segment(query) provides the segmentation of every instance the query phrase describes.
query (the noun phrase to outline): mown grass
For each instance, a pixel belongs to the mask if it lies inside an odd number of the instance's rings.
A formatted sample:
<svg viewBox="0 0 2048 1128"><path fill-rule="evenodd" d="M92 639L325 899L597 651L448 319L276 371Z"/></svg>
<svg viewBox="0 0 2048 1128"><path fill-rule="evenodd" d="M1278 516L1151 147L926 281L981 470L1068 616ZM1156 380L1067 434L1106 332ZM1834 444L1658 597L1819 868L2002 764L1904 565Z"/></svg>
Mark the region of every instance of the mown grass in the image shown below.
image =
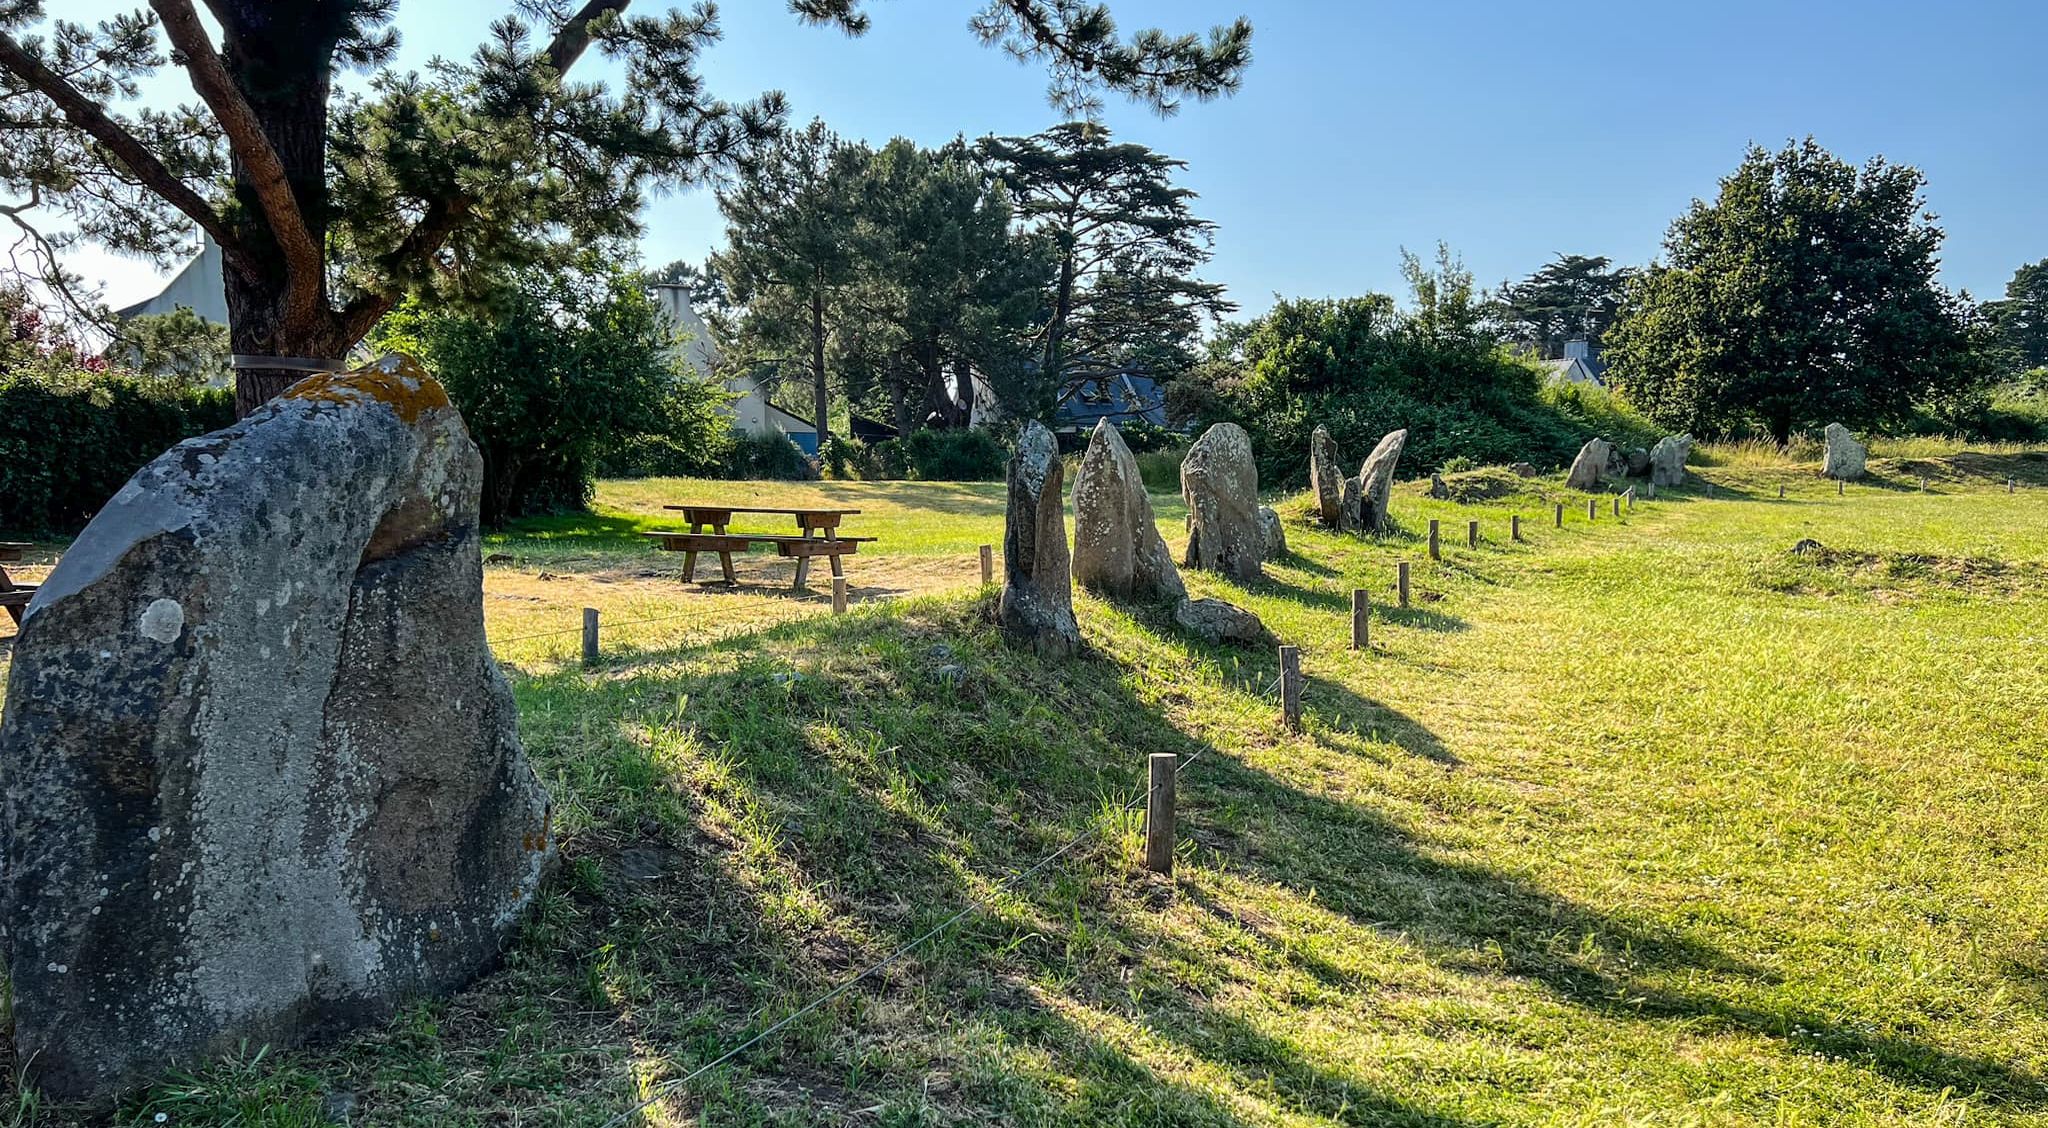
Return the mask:
<svg viewBox="0 0 2048 1128"><path fill-rule="evenodd" d="M1191 575L1191 587L1247 605L1304 654L1307 731L1282 732L1270 694L1275 656L1188 644L1155 608L1078 600L1090 655L1055 664L1007 648L989 625L991 594L972 585L773 624L733 639L624 635L594 672L537 642L508 647L527 745L559 802L565 864L497 976L338 1045L244 1059L175 1080L122 1106L126 1123L309 1124L349 1101L356 1124L601 1124L981 896L988 902L928 947L645 1112L651 1124L1305 1125L2039 1123L2048 1109L2048 846L2040 650L2048 634L2048 503L1998 484L2034 463L1987 454L1926 493L1886 477L1838 496L1803 470L1707 466L1715 490L1678 489L1617 519L1543 479L1481 505L1431 501L1407 485L1394 502L1401 530L1380 542L1333 536L1290 519L1291 555L1249 586ZM812 483L760 492L858 490L885 540L945 557L1000 537L1000 492ZM1153 751L1182 756L1179 868L1170 882L1139 869L1139 821L1123 812ZM607 515L651 516L648 506L703 484L606 487ZM1091 826L1101 833L1040 877L997 895L995 884ZM1370 652L1347 650L1351 588L1380 604ZM726 619L787 618L789 604L741 594ZM1414 562L1415 606L1387 607L1398 560ZM1445 522L1445 560L1423 561L1420 536L1431 516ZM57 1123L69 1112L31 1106L18 1122ZM1482 547L1463 548L1463 521L1478 518ZM1519 511L1528 541L1509 543L1505 522Z"/></svg>

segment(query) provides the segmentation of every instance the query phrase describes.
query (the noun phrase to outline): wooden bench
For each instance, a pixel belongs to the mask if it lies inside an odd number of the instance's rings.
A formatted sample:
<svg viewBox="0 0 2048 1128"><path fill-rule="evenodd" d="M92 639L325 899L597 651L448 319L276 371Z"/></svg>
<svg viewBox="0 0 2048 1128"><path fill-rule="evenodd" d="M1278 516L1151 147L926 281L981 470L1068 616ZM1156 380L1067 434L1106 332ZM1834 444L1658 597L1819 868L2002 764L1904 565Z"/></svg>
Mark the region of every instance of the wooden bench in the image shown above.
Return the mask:
<svg viewBox="0 0 2048 1128"><path fill-rule="evenodd" d="M0 608L4 608L17 627L23 619L23 609L32 598L36 590L36 585L16 585L9 576L4 566L0 566ZM26 542L0 542L0 563L20 561L33 545Z"/></svg>
<svg viewBox="0 0 2048 1128"><path fill-rule="evenodd" d="M729 584L737 584L732 561L732 552L745 552L758 543L775 545L779 556L799 560L794 588L801 590L805 585L810 558L822 556L828 558L832 574L836 577L844 575L841 557L857 553L859 544L875 542L875 537L813 537L801 535L711 533L675 531L651 531L641 534L655 540L663 550L685 552L684 581L693 580L697 552L713 552L719 555L724 580Z"/></svg>

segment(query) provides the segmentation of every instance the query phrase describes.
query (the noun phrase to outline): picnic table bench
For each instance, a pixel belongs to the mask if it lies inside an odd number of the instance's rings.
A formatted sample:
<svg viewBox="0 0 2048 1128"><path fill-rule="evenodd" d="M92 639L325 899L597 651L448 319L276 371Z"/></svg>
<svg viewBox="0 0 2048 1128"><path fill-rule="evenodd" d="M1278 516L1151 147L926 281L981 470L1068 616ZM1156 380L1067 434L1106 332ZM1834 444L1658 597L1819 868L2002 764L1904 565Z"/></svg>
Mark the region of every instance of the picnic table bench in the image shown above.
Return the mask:
<svg viewBox="0 0 2048 1128"><path fill-rule="evenodd" d="M684 581L693 580L698 552L712 552L718 554L725 583L737 584L731 553L744 552L756 544L773 544L781 557L797 559L794 590L804 591L812 558L826 557L834 577L844 576L842 556L856 553L860 543L872 543L878 538L840 536L837 531L845 516L859 514L859 509L787 508L680 504L663 506L668 510L680 511L689 527L688 532L667 530L644 532L664 550L685 552ZM736 533L728 531L734 513L792 515L798 530L796 534Z"/></svg>
<svg viewBox="0 0 2048 1128"><path fill-rule="evenodd" d="M13 622L19 625L22 620L24 608L37 590L35 585L18 585L14 583L4 567L5 563L21 561L31 544L24 542L0 542L0 607L4 607Z"/></svg>

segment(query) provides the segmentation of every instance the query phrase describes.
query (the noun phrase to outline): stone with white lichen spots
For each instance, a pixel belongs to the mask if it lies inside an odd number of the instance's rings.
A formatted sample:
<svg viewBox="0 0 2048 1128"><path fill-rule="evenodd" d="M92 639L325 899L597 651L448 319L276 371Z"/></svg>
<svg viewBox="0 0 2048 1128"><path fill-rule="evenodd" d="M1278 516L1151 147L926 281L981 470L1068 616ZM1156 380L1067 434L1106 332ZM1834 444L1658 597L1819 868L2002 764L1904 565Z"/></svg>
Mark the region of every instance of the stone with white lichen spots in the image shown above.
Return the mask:
<svg viewBox="0 0 2048 1128"><path fill-rule="evenodd" d="M1154 513L1134 458L1115 427L1106 419L1098 421L1078 470L1073 491L1075 529L1072 565L1074 580L1092 591L1123 597L1177 599L1185 595L1185 588L1171 553L1157 529Z"/></svg>
<svg viewBox="0 0 2048 1128"><path fill-rule="evenodd" d="M1078 653L1082 642L1072 607L1070 557L1065 535L1063 471L1053 434L1040 423L1029 420L1023 427L1007 473L1008 488L1004 550L1005 582L999 598L998 614L1001 625L1012 638L1051 658Z"/></svg>
<svg viewBox="0 0 2048 1128"><path fill-rule="evenodd" d="M552 854L547 797L521 753L512 696L484 640L478 531L479 456L443 389L413 363L393 356L351 374L310 377L230 428L181 443L140 470L80 535L30 603L15 648L0 739L0 914L12 977L15 1057L53 1097L100 1098L163 1071L247 1046L288 1045L390 1017L406 999L454 990L487 968L532 897Z"/></svg>
<svg viewBox="0 0 2048 1128"><path fill-rule="evenodd" d="M1187 507L1188 546L1183 561L1189 567L1222 572L1241 581L1263 576L1264 528L1258 513L1258 477L1249 436L1238 424L1224 422L1212 426L1189 448L1181 467L1182 491Z"/></svg>
<svg viewBox="0 0 2048 1128"><path fill-rule="evenodd" d="M1824 457L1822 473L1827 478L1845 481L1853 481L1862 478L1866 469L1867 449L1855 439L1847 428L1838 423L1829 423L1824 430Z"/></svg>

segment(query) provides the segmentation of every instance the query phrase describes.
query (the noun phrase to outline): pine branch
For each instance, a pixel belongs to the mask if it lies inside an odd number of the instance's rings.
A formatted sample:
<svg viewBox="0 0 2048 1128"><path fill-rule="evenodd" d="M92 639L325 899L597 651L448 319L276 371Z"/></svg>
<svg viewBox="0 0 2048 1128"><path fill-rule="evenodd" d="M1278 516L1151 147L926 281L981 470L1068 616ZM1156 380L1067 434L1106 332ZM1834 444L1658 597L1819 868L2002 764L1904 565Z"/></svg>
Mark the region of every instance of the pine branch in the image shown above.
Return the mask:
<svg viewBox="0 0 2048 1128"><path fill-rule="evenodd" d="M195 90L212 111L233 152L240 157L272 233L284 255L286 270L285 308L288 318L309 323L320 312L325 253L311 234L278 155L245 97L229 76L189 0L150 0L174 49L178 52Z"/></svg>
<svg viewBox="0 0 2048 1128"><path fill-rule="evenodd" d="M67 121L101 145L145 186L197 223L220 247L226 259L244 273L254 273L255 267L243 246L218 212L200 195L171 172L153 153L94 102L51 70L10 35L0 31L0 67L51 100Z"/></svg>
<svg viewBox="0 0 2048 1128"><path fill-rule="evenodd" d="M590 25L602 16L623 12L631 0L587 0L579 12L561 27L546 50L547 61L557 75L564 74L576 62L591 43Z"/></svg>

